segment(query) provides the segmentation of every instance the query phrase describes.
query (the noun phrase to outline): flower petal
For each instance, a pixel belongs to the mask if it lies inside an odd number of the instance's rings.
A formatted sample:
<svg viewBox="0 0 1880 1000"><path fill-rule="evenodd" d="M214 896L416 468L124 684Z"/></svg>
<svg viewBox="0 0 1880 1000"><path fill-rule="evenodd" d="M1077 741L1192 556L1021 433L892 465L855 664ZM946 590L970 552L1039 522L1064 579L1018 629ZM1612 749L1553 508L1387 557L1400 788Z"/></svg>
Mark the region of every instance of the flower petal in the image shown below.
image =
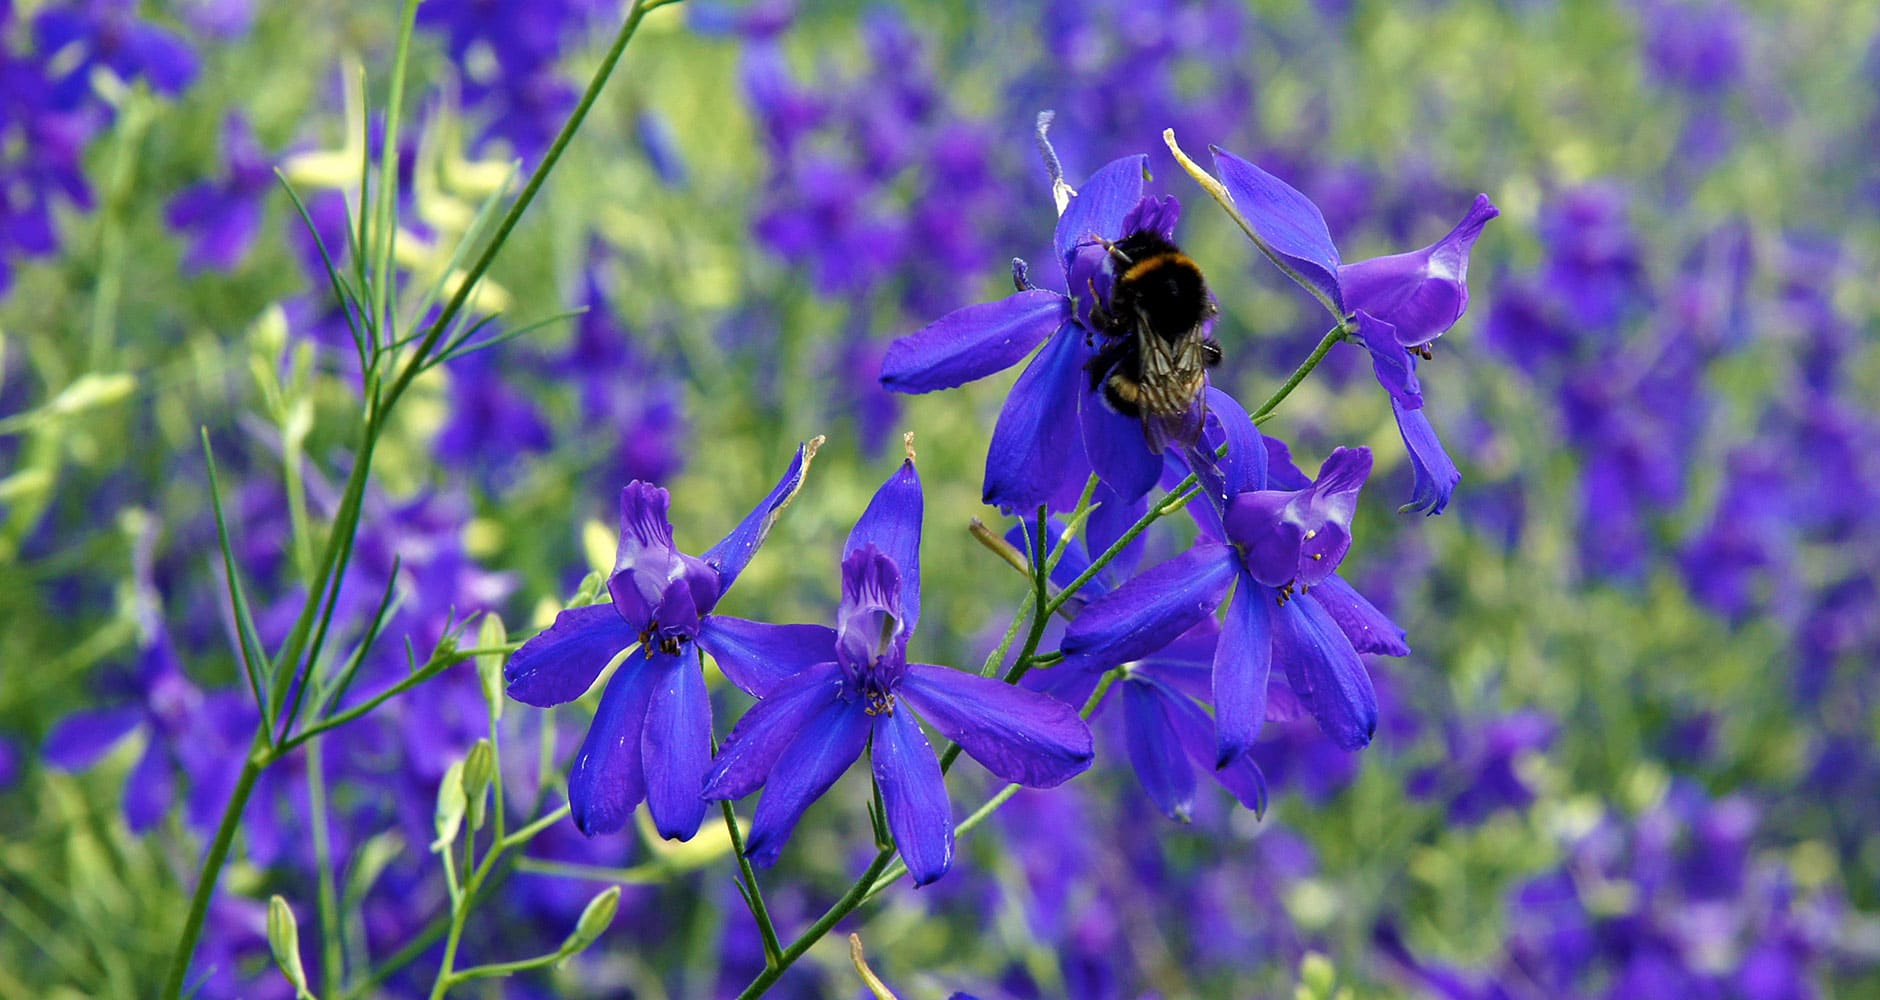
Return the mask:
<svg viewBox="0 0 1880 1000"><path fill-rule="evenodd" d="M1213 148L1216 172L1246 224L1298 275L1297 279L1337 304L1341 317L1345 310L1338 277L1340 258L1318 207L1296 189L1250 162L1218 148Z"/></svg>
<svg viewBox="0 0 1880 1000"><path fill-rule="evenodd" d="M1221 441L1228 449L1221 463L1227 495L1266 488L1268 462L1265 440L1257 430L1245 409L1229 393L1209 385L1207 392L1208 409L1222 435ZM1209 447L1219 446L1210 439Z"/></svg>
<svg viewBox="0 0 1880 1000"><path fill-rule="evenodd" d="M891 561L899 572L901 612L904 616L904 633L912 633L918 621L920 606L920 552L923 505L922 487L911 456L879 488L852 529L843 549L844 563L856 552L871 544Z"/></svg>
<svg viewBox="0 0 1880 1000"><path fill-rule="evenodd" d="M707 800L734 799L750 794L766 782L784 751L828 705L837 703L843 677L837 664L830 662L810 667L794 679L792 683L761 699L738 721L720 749L718 757L706 775L702 794Z"/></svg>
<svg viewBox="0 0 1880 1000"><path fill-rule="evenodd" d="M1261 490L1237 494L1233 498L1224 520L1228 536L1243 552L1245 566L1253 579L1268 587L1280 587L1293 580L1299 571L1304 530L1301 525L1285 516L1298 494L1290 491Z"/></svg>
<svg viewBox="0 0 1880 1000"><path fill-rule="evenodd" d="M1217 746L1213 767L1220 768L1242 756L1252 745L1265 720L1267 683L1273 660L1273 615L1275 591L1241 574L1215 652L1213 668L1213 695Z"/></svg>
<svg viewBox="0 0 1880 1000"><path fill-rule="evenodd" d="M1162 457L1148 449L1141 420L1112 412L1096 393L1083 393L1079 395L1078 412L1082 441L1087 455L1097 475L1114 493L1128 501L1133 501L1146 495L1158 480L1162 467Z"/></svg>
<svg viewBox="0 0 1880 1000"><path fill-rule="evenodd" d="M1471 249L1486 223L1500 213L1485 195L1478 195L1465 217L1444 238L1420 250L1366 260L1338 268L1338 280L1350 309L1366 311L1393 327L1397 342L1407 348L1429 343L1452 327L1466 311L1469 299L1466 280Z"/></svg>
<svg viewBox="0 0 1880 1000"><path fill-rule="evenodd" d="M1006 400L995 425L988 454L983 496L984 502L1009 514L1029 515L1039 504L1049 504L1084 463L1078 422L1074 418L1081 394L1085 392L1083 365L1090 352L1068 324L1052 338L1018 378Z"/></svg>
<svg viewBox="0 0 1880 1000"><path fill-rule="evenodd" d="M538 707L550 707L581 698L608 664L623 650L637 643L637 630L622 617L611 603L570 608L559 613L551 626L525 642L507 662L504 669L508 695L515 700Z"/></svg>
<svg viewBox="0 0 1880 1000"><path fill-rule="evenodd" d="M1263 817L1268 801L1268 791L1264 776L1252 754L1242 754L1225 766L1212 769L1212 759L1216 753L1216 743L1207 739L1211 721L1195 702L1186 698L1173 698L1166 702L1174 729L1191 761L1197 766L1205 769L1237 799L1244 807Z"/></svg>
<svg viewBox="0 0 1880 1000"><path fill-rule="evenodd" d="M1340 577L1333 575L1311 586L1311 595L1339 627L1357 652L1401 656L1409 654L1405 631Z"/></svg>
<svg viewBox="0 0 1880 1000"><path fill-rule="evenodd" d="M1361 659L1335 623L1310 594L1298 594L1274 613L1275 659L1284 665L1293 691L1318 722L1320 729L1340 748L1352 751L1369 744L1376 726L1378 714L1375 692Z"/></svg>
<svg viewBox="0 0 1880 1000"><path fill-rule="evenodd" d="M1405 348L1398 342L1395 327L1360 309L1356 314L1358 332L1365 348L1371 355L1375 377L1396 402L1410 409L1421 408L1423 401L1413 359Z"/></svg>
<svg viewBox="0 0 1880 1000"><path fill-rule="evenodd" d="M1164 705L1165 701L1182 697L1162 689L1153 680L1131 680L1122 685L1126 740L1129 759L1140 784L1162 812L1171 819L1183 822L1190 821L1195 793L1194 769L1183 752L1179 737Z"/></svg>
<svg viewBox="0 0 1880 1000"><path fill-rule="evenodd" d="M127 825L133 833L141 834L152 828L166 816L174 799L175 779L172 762L163 747L153 741L146 749L128 777L125 787L123 805ZM309 752L318 752L316 747L309 747Z"/></svg>
<svg viewBox="0 0 1880 1000"><path fill-rule="evenodd" d="M593 721L578 752L569 777L569 799L575 824L588 837L615 832L624 827L636 805L647 796L642 754L642 736L656 671L647 661L647 652L642 648L622 663L605 688Z"/></svg>
<svg viewBox="0 0 1880 1000"><path fill-rule="evenodd" d="M1074 708L1046 695L942 666L910 663L897 693L916 708L920 715L995 775L1007 781L1034 787L1052 787L1085 770L1093 758L1090 732Z"/></svg>
<svg viewBox="0 0 1880 1000"><path fill-rule="evenodd" d="M1086 607L1068 628L1061 646L1074 667L1105 669L1143 658L1157 651L1216 609L1223 598L1236 567L1231 548L1224 545L1202 544L1135 577Z"/></svg>
<svg viewBox="0 0 1880 1000"><path fill-rule="evenodd" d="M720 580L719 595L727 591L753 556L779 517L801 487L821 438L806 444L800 444L784 475L766 496L733 530L703 555L703 562L718 572Z"/></svg>
<svg viewBox="0 0 1880 1000"><path fill-rule="evenodd" d="M786 840L808 806L828 790L862 752L869 738L871 717L864 712L862 702L837 700L825 704L778 758L755 812L745 854L755 863L767 867L775 863Z"/></svg>
<svg viewBox="0 0 1880 1000"><path fill-rule="evenodd" d="M1443 512L1462 476L1441 445L1424 409L1406 409L1393 399L1392 406L1404 444L1412 462L1414 474L1412 501L1399 508L1400 513L1426 510L1430 516Z"/></svg>
<svg viewBox="0 0 1880 1000"><path fill-rule="evenodd" d="M1138 154L1112 161L1091 175L1069 202L1059 218L1054 237L1054 245L1060 265L1068 271L1069 261L1075 248L1096 238L1121 239L1123 221L1141 202L1148 157Z"/></svg>
<svg viewBox="0 0 1880 1000"><path fill-rule="evenodd" d="M721 615L711 615L701 622L696 643L712 655L720 670L740 689L760 699L767 697L782 684L814 665L835 661L836 632L829 627L817 625L776 625Z"/></svg>
<svg viewBox="0 0 1880 1000"><path fill-rule="evenodd" d="M712 720L710 699L700 669L685 657L661 656L649 662L648 669L654 672L641 746L648 805L655 827L663 838L688 841L697 831L707 808L702 794L705 774L711 763Z"/></svg>
<svg viewBox="0 0 1880 1000"><path fill-rule="evenodd" d="M917 886L927 885L945 874L951 863L953 846L952 813L943 776L937 757L911 711L899 710L875 716L870 754L873 771L882 794L888 825L898 850Z"/></svg>
<svg viewBox="0 0 1880 1000"><path fill-rule="evenodd" d="M66 716L57 723L44 744L42 755L48 764L60 770L73 771L87 769L142 723L147 715L140 706L128 705L117 707L77 711Z"/></svg>
<svg viewBox="0 0 1880 1000"><path fill-rule="evenodd" d="M880 380L885 389L903 393L922 393L953 388L1007 368L1024 358L1068 318L1069 300L1053 291L1035 289L1021 292L998 301L970 306L951 312L918 332L898 338L889 345L881 367Z"/></svg>

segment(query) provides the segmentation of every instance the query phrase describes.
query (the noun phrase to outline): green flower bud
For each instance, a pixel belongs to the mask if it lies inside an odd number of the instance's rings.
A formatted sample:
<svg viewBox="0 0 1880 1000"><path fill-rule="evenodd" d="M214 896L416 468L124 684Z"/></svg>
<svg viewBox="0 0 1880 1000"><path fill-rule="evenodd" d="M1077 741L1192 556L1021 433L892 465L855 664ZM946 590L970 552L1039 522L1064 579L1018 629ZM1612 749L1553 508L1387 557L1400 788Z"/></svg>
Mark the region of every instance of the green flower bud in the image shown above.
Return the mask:
<svg viewBox="0 0 1880 1000"><path fill-rule="evenodd" d="M492 722L500 720L505 699L503 669L507 656L501 653L480 655L476 659L476 666L483 694L489 706ZM499 616L489 613L484 616L479 629L478 646L482 648L492 648L504 645L507 641L506 628Z"/></svg>
<svg viewBox="0 0 1880 1000"><path fill-rule="evenodd" d="M616 885L610 887L597 895L588 903L580 917L574 930L564 942L560 950L563 955L571 956L585 950L610 926L617 912L621 887Z"/></svg>
<svg viewBox="0 0 1880 1000"><path fill-rule="evenodd" d="M300 953L297 922L291 909L283 897L277 894L269 898L267 922L267 937L274 960L298 997L310 996Z"/></svg>
<svg viewBox="0 0 1880 1000"><path fill-rule="evenodd" d="M431 851L438 852L447 849L457 837L467 805L463 782L464 762L458 761L451 764L440 783L434 816L437 838L431 845Z"/></svg>
<svg viewBox="0 0 1880 1000"><path fill-rule="evenodd" d="M462 766L462 786L471 830L481 829L484 821L487 793L493 777L495 764L494 747L488 739L480 739L471 748Z"/></svg>

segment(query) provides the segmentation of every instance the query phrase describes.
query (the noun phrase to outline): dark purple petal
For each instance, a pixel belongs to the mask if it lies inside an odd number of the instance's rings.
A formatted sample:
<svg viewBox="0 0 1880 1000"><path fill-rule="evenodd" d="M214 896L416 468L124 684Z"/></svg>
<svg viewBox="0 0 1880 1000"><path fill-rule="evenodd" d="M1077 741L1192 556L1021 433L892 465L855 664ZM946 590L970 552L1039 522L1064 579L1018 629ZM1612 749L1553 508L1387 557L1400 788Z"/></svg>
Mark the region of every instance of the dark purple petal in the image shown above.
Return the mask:
<svg viewBox="0 0 1880 1000"><path fill-rule="evenodd" d="M995 775L1007 781L1034 787L1052 787L1087 769L1092 758L1090 731L1075 709L1047 695L941 666L910 663L897 693L916 708L922 717Z"/></svg>
<svg viewBox="0 0 1880 1000"><path fill-rule="evenodd" d="M994 302L965 307L948 314L918 332L898 338L889 345L881 367L880 381L888 390L905 393L924 393L956 387L1015 365L1048 336L1068 322L1069 299L1048 290L1028 290Z"/></svg>
<svg viewBox="0 0 1880 1000"><path fill-rule="evenodd" d="M526 641L506 663L504 672L509 698L538 707L552 707L581 697L615 656L637 642L637 630L623 619L611 603L564 609L549 628Z"/></svg>
<svg viewBox="0 0 1880 1000"><path fill-rule="evenodd" d="M1242 754L1224 767L1213 768L1213 759L1216 754L1216 741L1208 739L1211 721L1198 705L1184 697L1167 699L1166 705L1174 729L1186 753L1195 766L1205 769L1245 807L1262 817L1269 801L1265 778L1252 754Z"/></svg>
<svg viewBox="0 0 1880 1000"><path fill-rule="evenodd" d="M117 743L132 732L147 716L141 707L125 706L111 708L77 711L65 717L52 729L41 752L46 763L57 769L69 771L82 770L91 766Z"/></svg>
<svg viewBox="0 0 1880 1000"><path fill-rule="evenodd" d="M1375 693L1364 665L1337 625L1310 594L1298 594L1279 607L1274 616L1274 658L1284 666L1293 691L1317 721L1321 730L1340 748L1351 751L1369 744L1376 726L1378 713Z"/></svg>
<svg viewBox="0 0 1880 1000"><path fill-rule="evenodd" d="M1407 348L1429 343L1452 327L1467 309L1469 297L1466 281L1471 248L1487 222L1500 214L1486 195L1479 195L1464 218L1444 238L1421 250L1358 262L1338 268L1338 279L1349 309L1366 311L1393 327L1398 343Z"/></svg>
<svg viewBox="0 0 1880 1000"><path fill-rule="evenodd" d="M1265 442L1245 410L1231 395L1210 385L1207 390L1207 402L1209 411L1222 434L1222 441L1228 449L1221 463L1227 496L1266 487L1268 459ZM1217 447L1216 443L1210 439L1208 447Z"/></svg>
<svg viewBox="0 0 1880 1000"><path fill-rule="evenodd" d="M871 544L846 558L841 566L842 594L837 613L836 660L852 672L878 673L884 669L904 663L908 634L900 598L901 582L895 564Z"/></svg>
<svg viewBox="0 0 1880 1000"><path fill-rule="evenodd" d="M1400 513L1426 510L1430 516L1443 513L1462 475L1444 450L1424 409L1407 410L1393 399L1392 406L1405 447L1412 461L1414 476L1412 501L1399 508Z"/></svg>
<svg viewBox="0 0 1880 1000"><path fill-rule="evenodd" d="M1217 608L1235 571L1235 559L1229 546L1204 543L1137 576L1085 608L1067 630L1061 648L1078 667L1104 669L1143 658L1157 651Z"/></svg>
<svg viewBox="0 0 1880 1000"><path fill-rule="evenodd" d="M1312 480L1293 462L1289 447L1282 439L1263 435L1263 442L1268 454L1268 487L1281 490L1301 490L1312 486Z"/></svg>
<svg viewBox="0 0 1880 1000"><path fill-rule="evenodd" d="M900 612L904 617L904 633L911 633L916 627L920 609L920 558L921 530L924 504L921 484L911 456L883 483L853 527L844 547L843 556L845 562L856 552L871 544L892 562L899 575Z"/></svg>
<svg viewBox="0 0 1880 1000"><path fill-rule="evenodd" d="M785 474L761 502L726 536L703 555L703 562L717 572L720 581L719 596L726 592L751 559L783 511L798 492L821 440L800 444ZM702 612L714 604L701 604Z"/></svg>
<svg viewBox="0 0 1880 1000"><path fill-rule="evenodd" d="M1098 238L1121 239L1123 221L1141 202L1147 163L1147 156L1139 154L1114 160L1097 171L1080 187L1059 218L1054 237L1054 244L1060 266L1067 270L1074 248Z"/></svg>
<svg viewBox="0 0 1880 1000"><path fill-rule="evenodd" d="M661 656L647 664L655 672L641 743L648 806L656 829L666 839L688 840L697 832L707 805L701 794L706 772L711 763L712 718L710 701L700 669L686 657Z"/></svg>
<svg viewBox="0 0 1880 1000"><path fill-rule="evenodd" d="M615 832L624 827L636 805L647 796L642 754L642 734L658 669L647 661L645 650L638 650L621 664L604 689L597 711L575 760L569 778L569 799L575 824L588 837Z"/></svg>
<svg viewBox="0 0 1880 1000"><path fill-rule="evenodd" d="M169 95L178 94L193 81L197 70L196 56L181 36L166 29L140 21L127 32L122 42L122 56L113 67L126 77L139 73L146 77L157 92Z"/></svg>
<svg viewBox="0 0 1880 1000"><path fill-rule="evenodd" d="M1179 737L1164 705L1165 700L1182 698L1172 692L1166 692L1152 681L1128 681L1122 685L1126 740L1130 762L1141 785L1163 814L1174 820L1187 823L1191 816L1195 790L1194 770L1183 751Z"/></svg>
<svg viewBox="0 0 1880 1000"><path fill-rule="evenodd" d="M1265 720L1268 679L1272 664L1274 646L1272 620L1276 591L1258 584L1243 574L1239 579L1215 651L1213 666L1213 699L1215 711L1216 753L1211 765L1218 768L1234 761L1250 748Z"/></svg>
<svg viewBox="0 0 1880 1000"><path fill-rule="evenodd" d="M768 867L776 862L785 841L808 806L826 792L861 754L871 732L871 717L865 713L863 701L836 701L825 704L777 759L756 809L746 847L746 855L757 864Z"/></svg>
<svg viewBox="0 0 1880 1000"><path fill-rule="evenodd" d="M1356 314L1357 330L1365 348L1371 356L1375 377L1397 403L1411 409L1421 408L1423 402L1413 360L1406 349L1398 342L1395 329L1391 324L1377 319L1367 312L1360 309Z"/></svg>
<svg viewBox="0 0 1880 1000"><path fill-rule="evenodd" d="M1341 260L1318 207L1294 188L1250 162L1218 148L1213 148L1216 173L1245 221L1304 282L1337 305L1341 314L1345 311L1338 275Z"/></svg>
<svg viewBox="0 0 1880 1000"><path fill-rule="evenodd" d="M983 500L1009 514L1030 515L1038 505L1048 503L1085 463L1078 422L1072 418L1085 390L1083 365L1089 352L1080 337L1059 335L1052 338L1019 377L1005 401L995 426L988 454Z"/></svg>
<svg viewBox="0 0 1880 1000"><path fill-rule="evenodd" d="M944 875L950 866L953 847L952 814L943 775L937 757L912 713L904 710L875 715L870 753L873 771L882 794L889 830L916 886L927 885Z"/></svg>
<svg viewBox="0 0 1880 1000"><path fill-rule="evenodd" d="M1127 502L1107 486L1100 484L1092 499L1095 505L1085 524L1084 530L1086 555L1103 553L1118 541L1147 511L1147 500L1143 496ZM1101 591L1081 591L1091 600L1108 590L1108 581L1121 579L1138 564L1146 544L1146 534L1137 534L1101 572L1099 578L1104 581Z"/></svg>
<svg viewBox="0 0 1880 1000"><path fill-rule="evenodd" d="M1227 535L1243 552L1245 565L1254 580L1268 587L1280 587L1293 580L1299 571L1304 527L1286 515L1300 493L1286 491L1262 490L1238 494L1233 498L1224 519Z"/></svg>
<svg viewBox="0 0 1880 1000"><path fill-rule="evenodd" d="M720 670L740 689L757 698L766 698L782 684L812 666L835 661L836 632L829 627L817 625L774 625L722 615L712 615L701 622L696 643L712 655Z"/></svg>
<svg viewBox="0 0 1880 1000"><path fill-rule="evenodd" d="M123 807L127 825L132 833L141 834L158 824L167 814L174 800L175 786L173 765L163 747L153 740L129 775L124 791Z"/></svg>
<svg viewBox="0 0 1880 1000"><path fill-rule="evenodd" d="M1409 654L1405 631L1340 577L1333 575L1312 586L1311 595L1339 627L1357 652L1401 656Z"/></svg>
<svg viewBox="0 0 1880 1000"><path fill-rule="evenodd" d="M1116 494L1126 501L1133 501L1146 495L1156 483L1162 468L1162 458L1147 447L1141 420L1113 412L1104 405L1096 393L1082 393L1078 403L1082 442L1088 457L1097 475Z"/></svg>
<svg viewBox="0 0 1880 1000"><path fill-rule="evenodd" d="M620 616L638 632L651 624L671 584L684 576L668 515L670 496L665 489L637 479L622 489L619 538L614 569L608 580L608 589Z"/></svg>
<svg viewBox="0 0 1880 1000"><path fill-rule="evenodd" d="M1351 547L1351 523L1355 513L1359 493L1372 468L1373 461L1369 449L1339 447L1326 459L1312 488L1299 495L1289 516L1304 528L1300 553L1298 579L1304 585L1316 585L1334 572Z"/></svg>
<svg viewBox="0 0 1880 1000"><path fill-rule="evenodd" d="M760 699L735 725L706 776L703 793L707 800L743 798L764 784L785 750L822 710L837 702L842 688L843 677L838 665L832 662L812 666L796 677L790 685Z"/></svg>

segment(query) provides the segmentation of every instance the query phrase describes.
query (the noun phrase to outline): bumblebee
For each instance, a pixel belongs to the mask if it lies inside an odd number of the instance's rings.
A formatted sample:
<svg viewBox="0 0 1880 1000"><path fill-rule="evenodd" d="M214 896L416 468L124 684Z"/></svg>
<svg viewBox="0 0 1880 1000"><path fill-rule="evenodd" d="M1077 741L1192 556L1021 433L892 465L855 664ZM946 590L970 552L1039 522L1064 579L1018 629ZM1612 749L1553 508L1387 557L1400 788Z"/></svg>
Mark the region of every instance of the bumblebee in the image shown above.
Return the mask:
<svg viewBox="0 0 1880 1000"><path fill-rule="evenodd" d="M1103 341L1086 367L1093 392L1099 390L1117 413L1139 418L1151 451L1160 454L1169 444L1192 445L1199 437L1204 417L1205 370L1222 362L1221 347L1206 334L1205 326L1217 311L1199 267L1174 244L1151 230L1139 230L1116 242L1102 241L1116 269L1109 309L1093 308L1092 319Z"/></svg>

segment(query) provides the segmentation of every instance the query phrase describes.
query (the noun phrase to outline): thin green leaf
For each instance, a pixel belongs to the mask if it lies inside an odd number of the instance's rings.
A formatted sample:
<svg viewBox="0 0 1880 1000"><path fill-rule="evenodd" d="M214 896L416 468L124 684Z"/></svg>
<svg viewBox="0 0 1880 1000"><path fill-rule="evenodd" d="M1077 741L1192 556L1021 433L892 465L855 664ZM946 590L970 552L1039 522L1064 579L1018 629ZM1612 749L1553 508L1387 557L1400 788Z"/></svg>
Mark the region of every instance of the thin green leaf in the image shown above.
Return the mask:
<svg viewBox="0 0 1880 1000"><path fill-rule="evenodd" d="M312 237L336 297L340 300L342 311L354 341L363 370L366 362L366 350L364 334L354 316L355 307L363 313L363 307L354 291L332 262L329 252L306 206L282 170L277 168L273 171L293 203L307 231Z"/></svg>
<svg viewBox="0 0 1880 1000"><path fill-rule="evenodd" d="M251 691L265 720L269 702L264 696L261 682L260 665L267 662L235 561L223 507L220 500L219 481L212 449L206 428L201 431L207 469L212 505L218 536L218 545L222 556L241 657Z"/></svg>
<svg viewBox="0 0 1880 1000"><path fill-rule="evenodd" d="M368 627L345 664L336 676L332 691L321 699L314 710L317 717L326 718L339 704L355 678L366 656L376 641L397 600L396 583L401 567L401 558L395 555L385 592Z"/></svg>
<svg viewBox="0 0 1880 1000"><path fill-rule="evenodd" d="M582 315L588 310L583 308L562 312L502 333L468 346L460 346L469 336L469 332L437 356L433 366L506 342L551 324Z"/></svg>

